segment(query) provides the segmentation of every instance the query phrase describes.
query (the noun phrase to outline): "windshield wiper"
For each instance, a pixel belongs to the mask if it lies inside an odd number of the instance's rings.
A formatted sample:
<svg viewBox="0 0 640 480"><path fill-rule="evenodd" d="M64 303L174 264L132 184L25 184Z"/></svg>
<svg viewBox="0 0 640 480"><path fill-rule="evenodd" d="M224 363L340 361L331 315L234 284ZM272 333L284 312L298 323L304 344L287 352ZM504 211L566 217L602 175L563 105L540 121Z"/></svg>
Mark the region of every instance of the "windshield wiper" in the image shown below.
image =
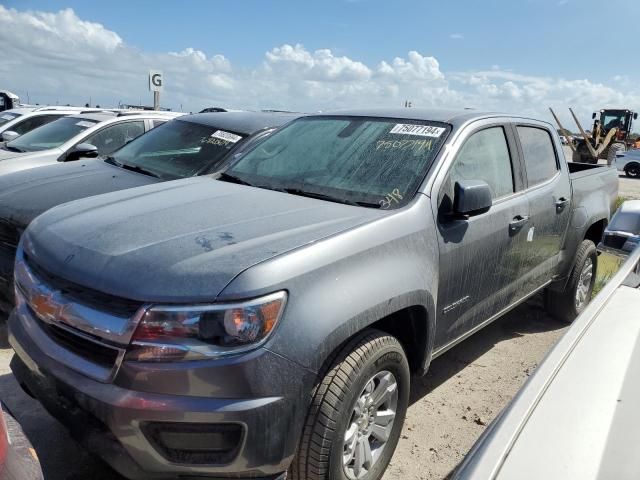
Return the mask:
<svg viewBox="0 0 640 480"><path fill-rule="evenodd" d="M106 156L104 159L105 162L119 167L122 167L123 164L117 161L114 157L110 156Z"/></svg>
<svg viewBox="0 0 640 480"><path fill-rule="evenodd" d="M233 175L223 172L216 178L219 180L232 183L249 186L255 186L255 185L243 179Z"/></svg>
<svg viewBox="0 0 640 480"><path fill-rule="evenodd" d="M139 166L131 165L120 162L112 156L108 156L103 160L108 163L124 169L132 171L157 178L161 177L156 173Z"/></svg>
<svg viewBox="0 0 640 480"><path fill-rule="evenodd" d="M355 206L359 206L371 208L380 208L380 204L359 201L355 201L344 198L316 192L310 192L302 189L296 188L282 188L277 190L291 194L324 200Z"/></svg>
<svg viewBox="0 0 640 480"><path fill-rule="evenodd" d="M3 148L8 151L23 153L27 151L16 147L5 144Z"/></svg>
<svg viewBox="0 0 640 480"><path fill-rule="evenodd" d="M119 163L119 166L124 169L127 170L146 175L156 178L160 178L160 176L156 173L142 167L138 166L121 163Z"/></svg>

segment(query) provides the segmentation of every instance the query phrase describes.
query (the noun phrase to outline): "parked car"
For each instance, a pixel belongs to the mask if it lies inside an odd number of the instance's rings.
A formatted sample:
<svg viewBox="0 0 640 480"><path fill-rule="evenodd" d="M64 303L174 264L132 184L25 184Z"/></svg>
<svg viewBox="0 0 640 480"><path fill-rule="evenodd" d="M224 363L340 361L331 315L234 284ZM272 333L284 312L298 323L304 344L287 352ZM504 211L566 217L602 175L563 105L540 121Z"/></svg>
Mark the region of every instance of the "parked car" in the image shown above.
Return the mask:
<svg viewBox="0 0 640 480"><path fill-rule="evenodd" d="M616 155L615 164L619 172L624 172L627 177L636 178L640 178L640 149L633 149L618 153Z"/></svg>
<svg viewBox="0 0 640 480"><path fill-rule="evenodd" d="M617 196L617 174L614 168L566 163L557 133L551 124L526 118L473 111L447 112L413 108L350 111L298 118L253 147L216 177L202 176L91 197L57 206L36 218L24 232L15 258L16 306L9 320L9 340L16 353L11 363L15 377L85 444L110 446L97 452L125 476L278 477L288 470L288 479L380 479L396 447L408 405L410 373L425 374L431 360L534 294L547 288L547 306L558 317L570 322L589 302L597 265L596 247ZM86 442L87 425L91 425L93 442Z"/></svg>
<svg viewBox="0 0 640 480"><path fill-rule="evenodd" d="M487 429L468 454L452 478L458 480L523 479L636 479L640 470L640 459L637 454L639 437L637 404L640 400L639 350L640 324L636 313L640 305L640 251L638 248L554 347L516 396Z"/></svg>
<svg viewBox="0 0 640 480"><path fill-rule="evenodd" d="M75 107L63 107L50 106L46 107L26 107L18 108L0 113L0 138L4 143L12 140L27 132L65 116L69 115L82 113L86 111L92 111L89 109L83 109Z"/></svg>
<svg viewBox="0 0 640 480"><path fill-rule="evenodd" d="M612 218L610 223L605 230L602 240L598 246L599 250L604 251L619 256L626 257L640 242L640 200L628 200L623 203Z"/></svg>
<svg viewBox="0 0 640 480"><path fill-rule="evenodd" d="M21 233L34 218L50 208L66 202L94 195L171 180L216 172L226 162L232 159L271 133L279 126L300 116L296 114L251 112L200 114L179 117L132 141L119 150L106 157L58 164L0 175L0 293L0 312L8 314L13 307L13 264L17 246Z"/></svg>
<svg viewBox="0 0 640 480"><path fill-rule="evenodd" d="M29 132L5 144L0 150L0 174L8 173L46 165L77 160L83 157L94 157L98 155L108 155L153 127L179 115L171 112L147 111L143 112L123 111L101 111L63 117Z"/></svg>
<svg viewBox="0 0 640 480"><path fill-rule="evenodd" d="M3 410L2 404L0 404L0 480L43 480L43 476L39 461L36 453L17 421L7 412Z"/></svg>
<svg viewBox="0 0 640 480"><path fill-rule="evenodd" d="M18 96L6 90L0 90L0 112L16 108L20 105L20 101Z"/></svg>

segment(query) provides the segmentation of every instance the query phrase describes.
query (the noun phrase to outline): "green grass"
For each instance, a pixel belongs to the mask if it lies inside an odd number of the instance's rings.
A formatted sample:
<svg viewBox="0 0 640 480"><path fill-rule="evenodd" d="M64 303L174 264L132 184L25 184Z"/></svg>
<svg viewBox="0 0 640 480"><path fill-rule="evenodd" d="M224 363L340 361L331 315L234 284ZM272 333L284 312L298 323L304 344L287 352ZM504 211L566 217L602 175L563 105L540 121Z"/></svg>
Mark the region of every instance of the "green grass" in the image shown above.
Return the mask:
<svg viewBox="0 0 640 480"><path fill-rule="evenodd" d="M624 259L607 253L602 253L598 258L597 272L596 279L593 291L594 296L600 291L617 272L624 262Z"/></svg>
<svg viewBox="0 0 640 480"><path fill-rule="evenodd" d="M615 204L616 211L624 201L629 200L629 198L621 196L618 196L616 200L616 206Z"/></svg>

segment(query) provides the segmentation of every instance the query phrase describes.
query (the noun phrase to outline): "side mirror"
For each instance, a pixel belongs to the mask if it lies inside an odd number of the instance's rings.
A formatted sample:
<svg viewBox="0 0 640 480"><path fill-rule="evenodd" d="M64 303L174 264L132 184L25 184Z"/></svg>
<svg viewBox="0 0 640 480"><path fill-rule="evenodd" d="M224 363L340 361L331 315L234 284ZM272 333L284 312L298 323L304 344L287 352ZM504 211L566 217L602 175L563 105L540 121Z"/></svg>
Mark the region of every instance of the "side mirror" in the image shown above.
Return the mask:
<svg viewBox="0 0 640 480"><path fill-rule="evenodd" d="M6 131L2 133L2 141L5 142L9 142L19 137L21 135L20 134L14 131Z"/></svg>
<svg viewBox="0 0 640 480"><path fill-rule="evenodd" d="M74 149L70 151L65 160L66 161L74 161L84 157L92 158L98 156L98 148L94 145L87 143L81 143L76 145Z"/></svg>
<svg viewBox="0 0 640 480"><path fill-rule="evenodd" d="M633 118L635 121L638 117L638 114L637 112L633 114Z"/></svg>
<svg viewBox="0 0 640 480"><path fill-rule="evenodd" d="M473 215L483 213L489 210L492 205L492 196L490 187L486 182L478 180L465 180L456 182L454 189L454 213L460 215Z"/></svg>
<svg viewBox="0 0 640 480"><path fill-rule="evenodd" d="M596 117L596 112L593 112L592 115L592 119L595 119Z"/></svg>

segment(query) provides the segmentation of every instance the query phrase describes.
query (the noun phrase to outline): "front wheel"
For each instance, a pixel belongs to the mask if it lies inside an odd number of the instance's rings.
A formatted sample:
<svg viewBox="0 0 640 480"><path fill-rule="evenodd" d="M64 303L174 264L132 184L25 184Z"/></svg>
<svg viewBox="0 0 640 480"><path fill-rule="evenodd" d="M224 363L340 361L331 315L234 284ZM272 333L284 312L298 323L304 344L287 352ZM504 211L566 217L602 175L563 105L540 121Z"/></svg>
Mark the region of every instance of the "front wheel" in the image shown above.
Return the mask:
<svg viewBox="0 0 640 480"><path fill-rule="evenodd" d="M596 248L593 242L589 240L583 240L577 251L575 264L570 275L568 282L564 291L558 292L547 290L545 297L545 303L547 311L560 320L570 323L585 309L591 298L596 279L597 265L598 258Z"/></svg>
<svg viewBox="0 0 640 480"><path fill-rule="evenodd" d="M297 480L380 480L395 450L404 421L408 404L410 375L408 363L402 346L395 337L376 330L366 330L350 341L336 356L324 377L315 388L298 452L289 471L290 478Z"/></svg>

